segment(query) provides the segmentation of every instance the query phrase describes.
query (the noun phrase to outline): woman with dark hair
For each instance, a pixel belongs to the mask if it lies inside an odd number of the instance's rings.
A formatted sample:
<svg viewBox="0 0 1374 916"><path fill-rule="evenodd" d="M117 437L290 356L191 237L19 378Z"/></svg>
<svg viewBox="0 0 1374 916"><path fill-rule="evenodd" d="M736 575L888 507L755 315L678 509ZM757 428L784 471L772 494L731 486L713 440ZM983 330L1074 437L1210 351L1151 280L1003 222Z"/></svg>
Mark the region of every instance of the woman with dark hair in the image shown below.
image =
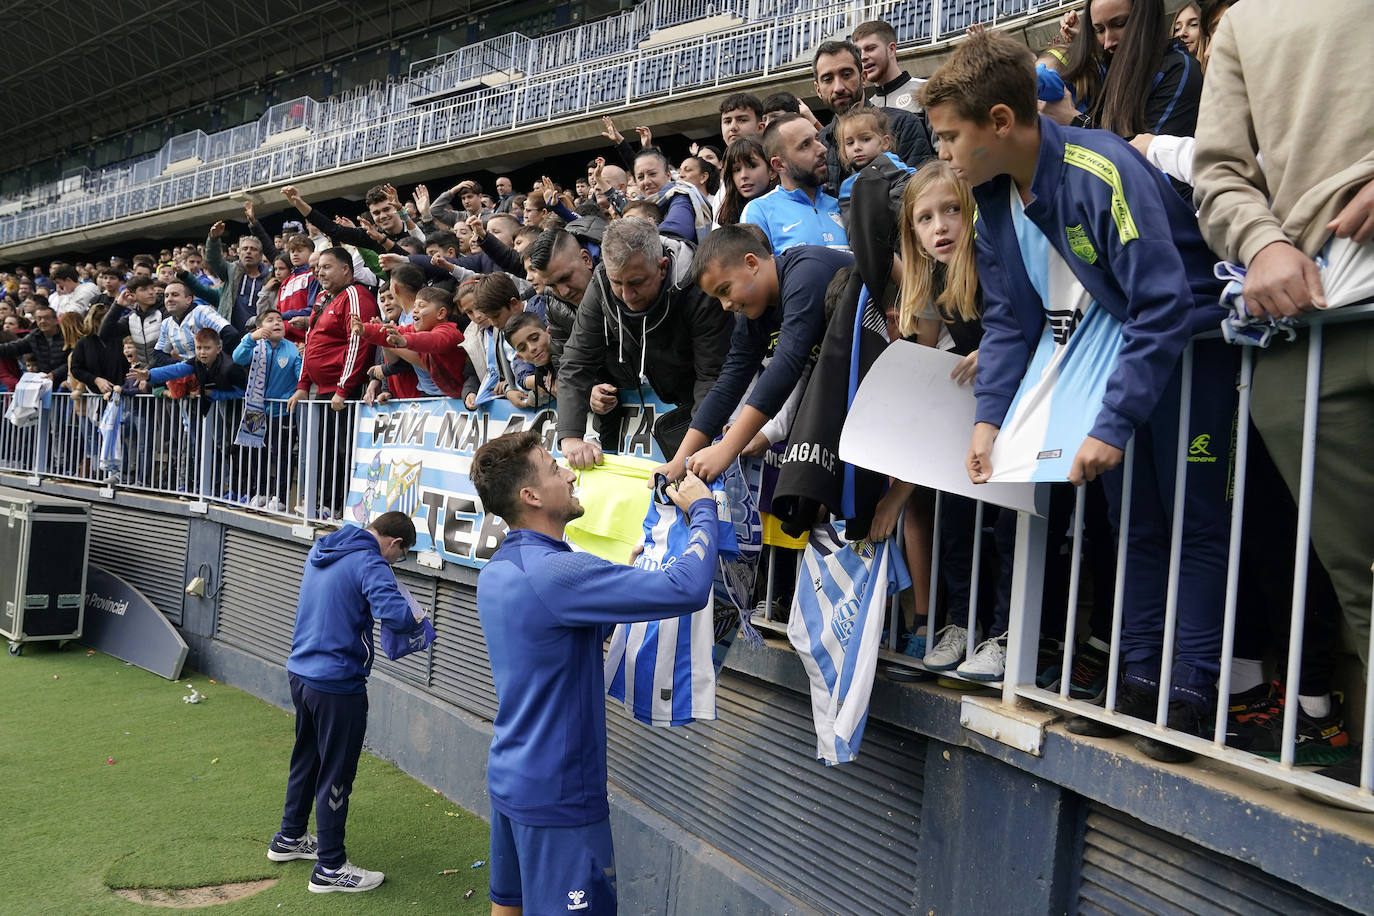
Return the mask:
<svg viewBox="0 0 1374 916"><path fill-rule="evenodd" d="M720 184L720 173L718 168L701 156L687 156L679 165L678 172L679 178L693 184L709 199L716 194Z"/></svg>
<svg viewBox="0 0 1374 916"><path fill-rule="evenodd" d="M1163 0L1086 0L1078 16L1063 79L1077 88L1081 114L1074 123L1106 129L1128 139L1140 133L1192 136L1195 131L1202 84L1202 69L1181 41L1170 36L1171 22L1164 10Z"/></svg>
<svg viewBox="0 0 1374 916"><path fill-rule="evenodd" d="M745 205L749 200L762 196L777 185L778 177L769 165L761 142L756 137L744 137L735 140L728 146L722 170L722 182L725 189L724 198L717 212L716 221L721 226L738 224Z"/></svg>

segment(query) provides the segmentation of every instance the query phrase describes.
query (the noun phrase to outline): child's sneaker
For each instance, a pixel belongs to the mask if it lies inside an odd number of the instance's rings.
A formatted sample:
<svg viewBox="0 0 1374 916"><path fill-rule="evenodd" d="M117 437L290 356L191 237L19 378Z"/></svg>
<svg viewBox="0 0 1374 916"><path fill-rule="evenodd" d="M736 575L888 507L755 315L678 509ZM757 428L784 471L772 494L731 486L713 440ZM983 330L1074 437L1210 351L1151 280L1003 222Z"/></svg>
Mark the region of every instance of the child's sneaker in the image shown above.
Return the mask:
<svg viewBox="0 0 1374 916"><path fill-rule="evenodd" d="M280 862L302 859L317 860L318 856L318 841L315 835L308 834L296 839L287 839L279 832L272 838L267 854L269 860Z"/></svg>
<svg viewBox="0 0 1374 916"><path fill-rule="evenodd" d="M984 681L996 681L1003 677L1006 653L1006 637L1002 636L986 640L979 644L972 657L958 666L955 672L960 676L971 680Z"/></svg>
<svg viewBox="0 0 1374 916"><path fill-rule="evenodd" d="M937 632L935 646L923 657L926 667L935 671L946 671L956 668L964 659L967 648L967 629L956 624L949 624Z"/></svg>
<svg viewBox="0 0 1374 916"><path fill-rule="evenodd" d="M1344 695L1333 691L1329 714L1321 717L1309 716L1299 705L1294 760L1294 765L1336 765L1354 757L1357 749L1344 726L1341 710ZM1279 759L1282 751L1283 716L1286 703L1281 686L1274 683L1270 707L1236 723L1233 746L1273 759Z"/></svg>
<svg viewBox="0 0 1374 916"><path fill-rule="evenodd" d="M904 638L904 643L901 649L901 654L918 659L924 659L927 646L927 627L923 624L913 632L908 632Z"/></svg>
<svg viewBox="0 0 1374 916"><path fill-rule="evenodd" d="M1070 679L1070 698L1093 703L1100 703L1105 693L1109 666L1109 654L1088 643L1083 643L1075 653Z"/></svg>
<svg viewBox="0 0 1374 916"><path fill-rule="evenodd" d="M309 883L309 891L317 893L342 892L362 892L372 890L384 881L384 873L360 868L347 861L334 872L324 868L318 864L313 869Z"/></svg>

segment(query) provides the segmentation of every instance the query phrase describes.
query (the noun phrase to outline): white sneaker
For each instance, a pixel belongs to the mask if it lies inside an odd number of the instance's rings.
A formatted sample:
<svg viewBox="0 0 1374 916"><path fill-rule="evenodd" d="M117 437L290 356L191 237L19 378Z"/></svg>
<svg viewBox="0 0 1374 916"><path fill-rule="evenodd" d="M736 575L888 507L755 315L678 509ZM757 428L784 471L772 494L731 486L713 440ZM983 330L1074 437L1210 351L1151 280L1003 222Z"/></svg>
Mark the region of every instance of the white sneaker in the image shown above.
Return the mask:
<svg viewBox="0 0 1374 916"><path fill-rule="evenodd" d="M265 507L268 512L281 513L285 511L285 506L281 500L276 497L272 497L266 501Z"/></svg>
<svg viewBox="0 0 1374 916"><path fill-rule="evenodd" d="M965 657L967 642L967 629L956 624L949 624L937 632L934 647L927 652L923 660L926 667L936 671L944 671L956 668Z"/></svg>
<svg viewBox="0 0 1374 916"><path fill-rule="evenodd" d="M331 872L318 865L313 869L309 882L309 891L317 893L342 892L364 892L375 888L383 882L385 876L382 872L363 869L346 861L337 871Z"/></svg>
<svg viewBox="0 0 1374 916"><path fill-rule="evenodd" d="M960 676L971 680L986 681L1000 680L1004 675L1006 652L1006 636L987 639L978 645L973 656L958 667L955 672Z"/></svg>
<svg viewBox="0 0 1374 916"><path fill-rule="evenodd" d="M259 495L251 498L249 505L253 508L264 508L267 504L267 499L263 496Z"/></svg>

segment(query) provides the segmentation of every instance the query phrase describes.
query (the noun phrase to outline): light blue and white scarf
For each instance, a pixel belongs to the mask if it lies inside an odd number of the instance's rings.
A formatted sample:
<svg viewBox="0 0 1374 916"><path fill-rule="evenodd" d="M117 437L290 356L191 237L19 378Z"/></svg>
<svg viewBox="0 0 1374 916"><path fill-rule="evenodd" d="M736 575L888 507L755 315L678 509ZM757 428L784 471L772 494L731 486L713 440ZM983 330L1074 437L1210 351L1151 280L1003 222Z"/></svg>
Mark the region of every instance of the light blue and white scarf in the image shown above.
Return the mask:
<svg viewBox="0 0 1374 916"><path fill-rule="evenodd" d="M237 446L252 448L258 448L264 445L267 418L265 392L272 348L266 340L259 340L254 348L248 375L242 419L234 441Z"/></svg>

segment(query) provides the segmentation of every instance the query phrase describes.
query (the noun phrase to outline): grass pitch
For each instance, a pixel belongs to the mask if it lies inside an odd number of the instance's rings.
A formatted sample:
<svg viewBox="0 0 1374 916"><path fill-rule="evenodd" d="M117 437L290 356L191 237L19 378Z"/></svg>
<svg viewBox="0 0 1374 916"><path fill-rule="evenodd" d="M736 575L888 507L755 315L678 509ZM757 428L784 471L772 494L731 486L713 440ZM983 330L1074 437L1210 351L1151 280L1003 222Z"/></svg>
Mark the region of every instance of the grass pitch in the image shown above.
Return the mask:
<svg viewBox="0 0 1374 916"><path fill-rule="evenodd" d="M276 883L244 898L214 903L214 913L488 913L488 868L472 868L474 861L487 859L488 833L485 823L383 761L364 752L351 798L347 842L350 860L388 876L381 888L362 894L311 894L306 887L313 862L271 863L264 853L280 819L293 732L293 716L243 692L188 671L175 683L74 643L61 651L43 643L27 645L21 658L0 657L0 786L5 810L0 818L0 859L7 863L0 912L7 914L165 913L165 909L123 899L118 889L138 889L136 896L208 903L227 896L214 886L278 878ZM190 683L207 698L197 705L184 703Z"/></svg>

